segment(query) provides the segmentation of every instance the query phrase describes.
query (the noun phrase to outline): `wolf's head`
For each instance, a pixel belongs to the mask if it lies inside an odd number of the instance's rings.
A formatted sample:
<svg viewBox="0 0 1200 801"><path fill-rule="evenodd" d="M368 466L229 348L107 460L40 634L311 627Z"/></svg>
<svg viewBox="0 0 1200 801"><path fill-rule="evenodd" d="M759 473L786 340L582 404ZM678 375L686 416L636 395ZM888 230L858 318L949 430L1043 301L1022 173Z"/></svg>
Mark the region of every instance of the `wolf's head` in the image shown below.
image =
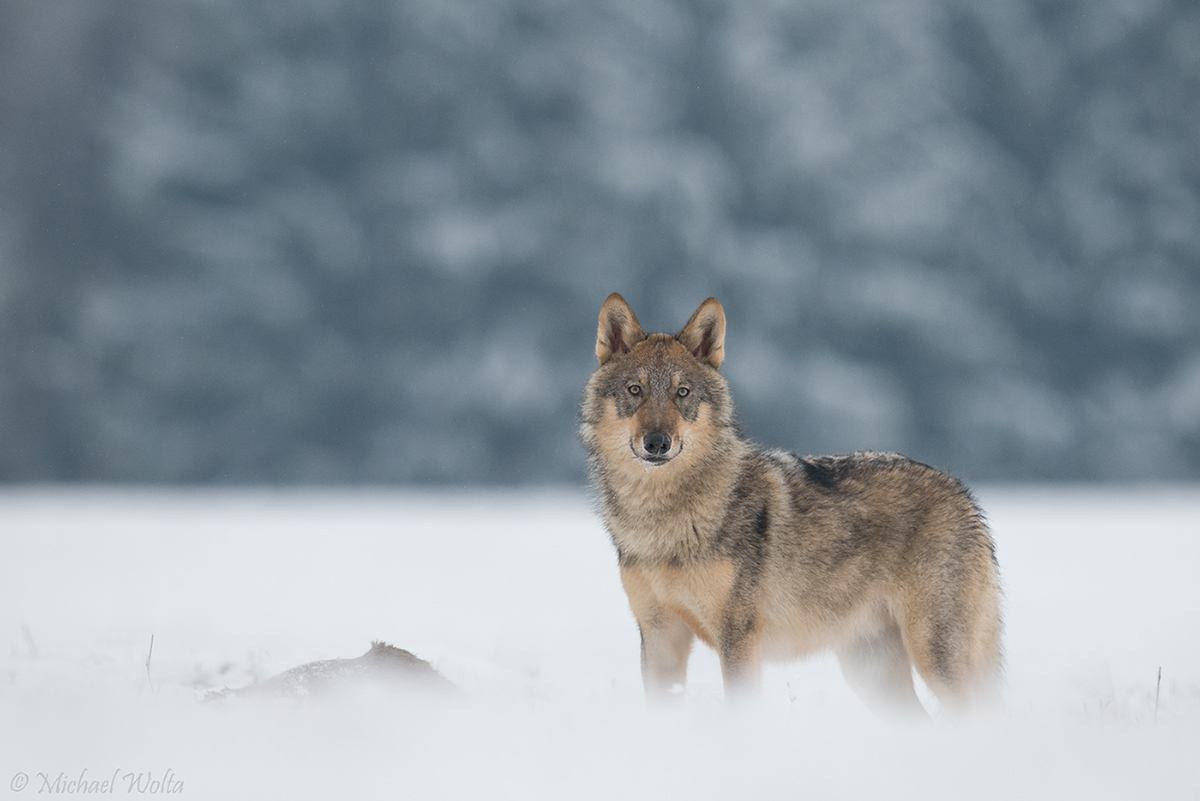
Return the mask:
<svg viewBox="0 0 1200 801"><path fill-rule="evenodd" d="M706 457L721 431L732 426L732 405L725 380L718 371L724 356L725 313L715 297L704 301L678 335L644 333L633 310L618 293L611 294L600 311L596 351L600 366L589 381L583 412L583 437L590 450L610 467L652 470L676 461L688 463Z"/></svg>

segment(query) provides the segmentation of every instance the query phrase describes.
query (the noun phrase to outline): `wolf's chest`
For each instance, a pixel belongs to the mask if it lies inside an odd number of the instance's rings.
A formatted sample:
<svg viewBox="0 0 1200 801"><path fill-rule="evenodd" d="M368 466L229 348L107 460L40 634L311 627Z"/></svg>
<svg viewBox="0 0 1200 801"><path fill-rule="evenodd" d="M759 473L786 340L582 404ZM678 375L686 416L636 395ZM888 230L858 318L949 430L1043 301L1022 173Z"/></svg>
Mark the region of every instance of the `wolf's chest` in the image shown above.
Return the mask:
<svg viewBox="0 0 1200 801"><path fill-rule="evenodd" d="M697 525L688 514L677 514L669 516L649 516L634 518L610 519L608 528L620 555L624 558L647 560L689 561L696 558L704 550L704 539Z"/></svg>
<svg viewBox="0 0 1200 801"><path fill-rule="evenodd" d="M726 491L697 492L695 487L662 486L657 482L640 482L616 488L615 499L606 506L606 523L615 544L622 555L645 560L663 560L679 562L691 562L704 557L717 532L726 513Z"/></svg>
<svg viewBox="0 0 1200 801"><path fill-rule="evenodd" d="M700 639L711 645L716 642L725 610L732 592L735 576L735 566L730 559L717 559L678 567L667 563L637 563L621 567L622 581L634 609L660 607L677 615L687 623Z"/></svg>

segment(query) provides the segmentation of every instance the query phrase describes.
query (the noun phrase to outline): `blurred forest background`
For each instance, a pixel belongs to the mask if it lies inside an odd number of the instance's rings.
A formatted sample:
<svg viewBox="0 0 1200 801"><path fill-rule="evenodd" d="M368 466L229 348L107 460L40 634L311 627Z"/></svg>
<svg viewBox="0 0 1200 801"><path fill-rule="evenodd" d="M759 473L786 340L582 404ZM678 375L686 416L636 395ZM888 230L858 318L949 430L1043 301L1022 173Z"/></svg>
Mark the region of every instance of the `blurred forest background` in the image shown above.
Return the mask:
<svg viewBox="0 0 1200 801"><path fill-rule="evenodd" d="M575 414L593 357L597 311L609 291L624 293L648 329L676 331L705 296L718 295L728 311L727 373L748 435L804 454L892 448L974 480L1194 480L1200 477L1200 2L1185 0L7 0L0 4L0 482L516 484L583 480Z"/></svg>

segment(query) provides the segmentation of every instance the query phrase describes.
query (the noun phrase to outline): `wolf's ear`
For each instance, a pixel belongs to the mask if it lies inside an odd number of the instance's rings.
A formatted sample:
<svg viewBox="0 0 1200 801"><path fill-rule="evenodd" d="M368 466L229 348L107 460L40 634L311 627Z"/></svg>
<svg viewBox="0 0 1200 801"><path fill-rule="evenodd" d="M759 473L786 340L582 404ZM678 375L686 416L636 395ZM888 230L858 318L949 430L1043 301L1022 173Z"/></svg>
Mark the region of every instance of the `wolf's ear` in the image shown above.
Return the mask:
<svg viewBox="0 0 1200 801"><path fill-rule="evenodd" d="M725 317L723 308L716 298L710 297L702 303L676 338L698 358L715 368L719 369L724 357Z"/></svg>
<svg viewBox="0 0 1200 801"><path fill-rule="evenodd" d="M628 352L636 344L646 337L632 309L620 294L612 293L606 300L600 311L596 353L599 362L602 366L613 356Z"/></svg>

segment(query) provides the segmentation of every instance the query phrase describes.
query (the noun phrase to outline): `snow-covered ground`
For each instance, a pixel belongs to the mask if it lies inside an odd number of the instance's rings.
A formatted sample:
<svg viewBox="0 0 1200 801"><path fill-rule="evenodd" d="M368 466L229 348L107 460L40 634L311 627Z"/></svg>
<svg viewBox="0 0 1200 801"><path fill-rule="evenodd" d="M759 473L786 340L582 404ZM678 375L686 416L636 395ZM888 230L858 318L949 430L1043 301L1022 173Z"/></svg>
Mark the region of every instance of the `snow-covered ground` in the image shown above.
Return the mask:
<svg viewBox="0 0 1200 801"><path fill-rule="evenodd" d="M699 646L692 658L687 707L672 714L646 713L641 700L637 633L620 587L613 553L584 496L574 492L481 493L26 490L0 491L0 798L15 798L117 779L112 796L167 788L194 799L467 798L1069 798L1200 798L1200 489L1013 489L983 488L978 494L993 523L1006 590L1007 704L1002 718L966 725L907 726L877 721L849 693L828 656L769 669L761 709L724 711L716 657ZM465 691L458 702L357 694L332 704L197 704L207 689L241 685L310 660L361 655L372 639L384 639L428 659Z"/></svg>

